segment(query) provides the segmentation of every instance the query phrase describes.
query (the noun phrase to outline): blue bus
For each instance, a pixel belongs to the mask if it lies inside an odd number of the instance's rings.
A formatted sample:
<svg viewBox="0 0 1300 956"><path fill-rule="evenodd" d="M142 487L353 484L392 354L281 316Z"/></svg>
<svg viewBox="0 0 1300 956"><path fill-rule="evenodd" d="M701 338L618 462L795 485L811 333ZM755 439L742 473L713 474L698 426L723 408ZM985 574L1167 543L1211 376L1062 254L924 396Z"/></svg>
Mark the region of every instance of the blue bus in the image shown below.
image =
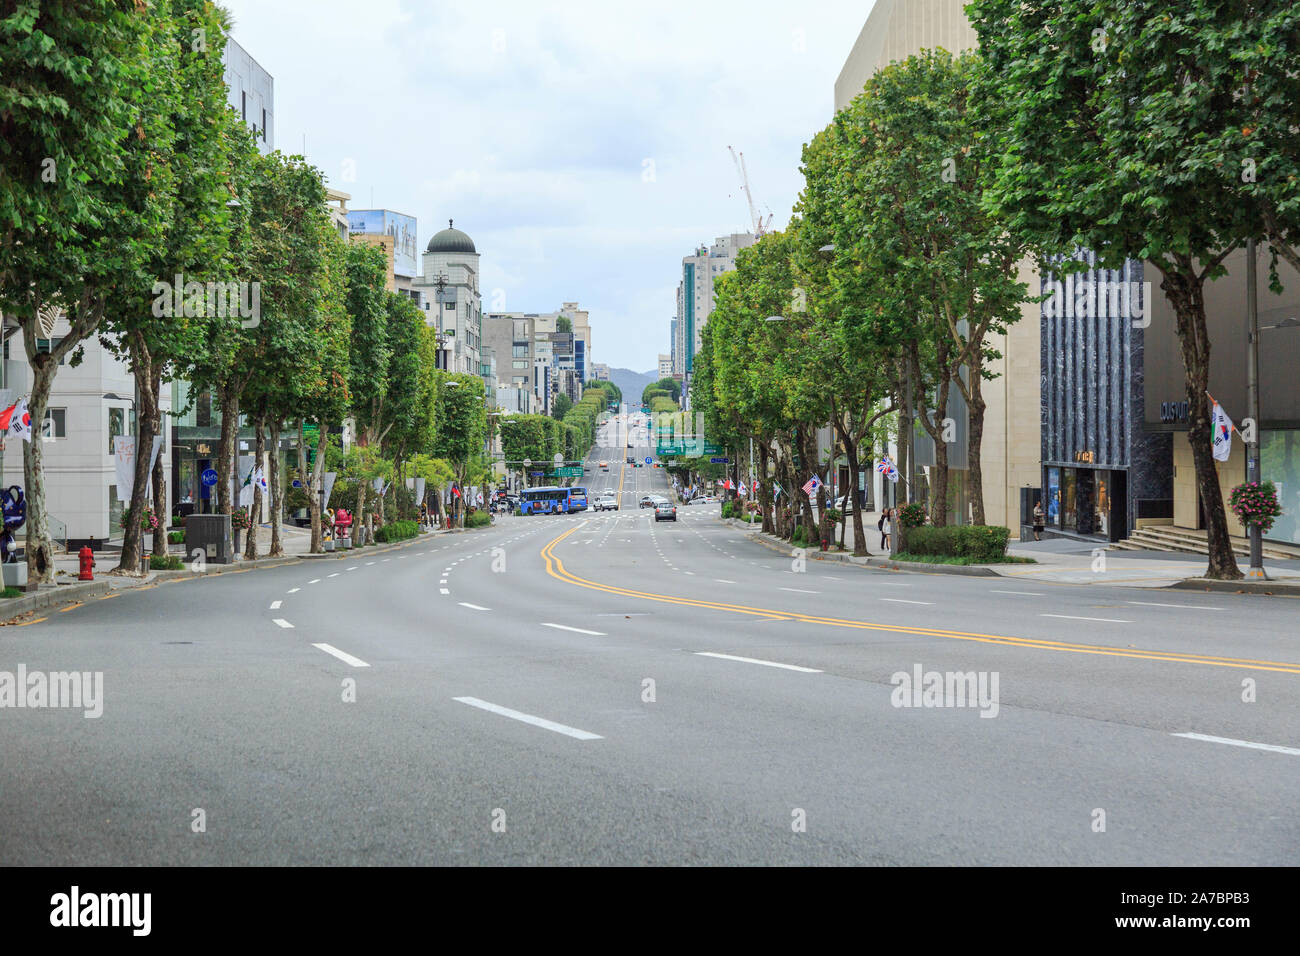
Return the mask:
<svg viewBox="0 0 1300 956"><path fill-rule="evenodd" d="M544 486L525 489L521 492L520 508L523 515L561 513L569 513L569 495L570 489L553 486Z"/></svg>
<svg viewBox="0 0 1300 956"><path fill-rule="evenodd" d="M570 514L576 511L584 511L588 509L589 505L587 489L585 487L575 486L569 488L568 510Z"/></svg>

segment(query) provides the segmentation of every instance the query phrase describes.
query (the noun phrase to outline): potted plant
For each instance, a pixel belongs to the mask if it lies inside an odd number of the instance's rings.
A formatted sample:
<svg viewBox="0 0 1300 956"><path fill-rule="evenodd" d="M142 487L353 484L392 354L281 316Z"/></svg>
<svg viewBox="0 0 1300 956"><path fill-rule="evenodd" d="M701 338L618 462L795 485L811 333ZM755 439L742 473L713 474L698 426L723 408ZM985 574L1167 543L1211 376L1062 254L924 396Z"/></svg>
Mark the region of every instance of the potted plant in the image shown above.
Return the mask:
<svg viewBox="0 0 1300 956"><path fill-rule="evenodd" d="M1248 532L1254 526L1258 526L1262 534L1267 533L1271 528L1276 518L1283 514L1275 484L1270 481L1244 483L1231 489L1229 503L1232 511Z"/></svg>
<svg viewBox="0 0 1300 956"><path fill-rule="evenodd" d="M145 506L142 511L139 521L139 526L142 532L142 542L141 547L143 553L151 550L153 537L158 531L160 524L156 515L151 507ZM121 527L125 530L131 526L132 518L131 509L128 505L123 511L120 522Z"/></svg>
<svg viewBox="0 0 1300 956"><path fill-rule="evenodd" d="M240 532L249 529L251 525L251 518L247 508L241 506L233 509L231 513L231 525L233 536L233 551L237 554L240 550Z"/></svg>

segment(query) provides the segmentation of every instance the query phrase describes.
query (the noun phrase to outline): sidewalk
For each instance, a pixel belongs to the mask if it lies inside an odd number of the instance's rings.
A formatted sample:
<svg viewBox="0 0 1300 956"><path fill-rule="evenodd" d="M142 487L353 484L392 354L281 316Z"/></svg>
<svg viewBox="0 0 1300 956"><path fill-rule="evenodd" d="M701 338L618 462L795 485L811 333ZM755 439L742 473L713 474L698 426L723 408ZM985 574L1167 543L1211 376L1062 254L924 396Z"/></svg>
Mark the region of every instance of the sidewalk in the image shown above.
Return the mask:
<svg viewBox="0 0 1300 956"><path fill-rule="evenodd" d="M1110 551L1099 545L1090 548L1086 542L1058 538L1035 542L1011 542L1007 555L1034 559L1035 564L1002 564L967 566L914 565L890 560L880 545L874 522L879 515L873 515L867 533L869 558L854 558L851 550L822 552L810 548L806 556L813 560L831 560L866 567L884 567L906 571L1019 578L1028 583L1194 589L1282 594L1300 597L1300 561L1264 561L1269 580L1261 582L1233 581L1207 581L1203 577L1207 564L1205 556L1161 551ZM790 543L755 530L748 532L770 549L790 551ZM846 544L853 538L851 531L846 536Z"/></svg>

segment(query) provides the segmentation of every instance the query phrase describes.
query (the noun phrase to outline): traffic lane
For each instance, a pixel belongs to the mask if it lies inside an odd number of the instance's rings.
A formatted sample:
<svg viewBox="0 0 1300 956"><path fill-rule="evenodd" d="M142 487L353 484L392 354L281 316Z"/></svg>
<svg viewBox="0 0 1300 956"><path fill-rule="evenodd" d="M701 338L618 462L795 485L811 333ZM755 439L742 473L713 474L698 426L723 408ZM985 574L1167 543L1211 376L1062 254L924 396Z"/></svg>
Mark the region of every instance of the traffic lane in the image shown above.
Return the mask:
<svg viewBox="0 0 1300 956"><path fill-rule="evenodd" d="M1133 646L1262 662L1300 662L1287 635L1294 629L1290 604L1252 595L1199 595L1092 586L1026 589L1021 583L1005 579L887 571L874 568L843 570L835 581L812 556L781 555L755 542L738 539L732 529L702 521L675 531L670 521L657 526L662 544L675 558L686 595L697 596L712 583L725 583L724 595L739 587L747 600L764 597L766 606L820 616L843 617L848 611L893 623L919 621L953 629L1105 644L1118 647ZM1225 626L1232 642L1225 644Z"/></svg>
<svg viewBox="0 0 1300 956"><path fill-rule="evenodd" d="M925 670L999 672L1014 683L1026 706L1168 729L1194 731L1203 726L1218 728L1202 732L1283 744L1300 736L1293 674L1209 660L1175 659L1160 646L1110 647L1059 625L1057 631L1036 630L1029 641L1021 641L1015 629L974 635L967 627L942 636L907 632L907 628L936 627L931 615L905 610L859 617L866 627L854 626L850 615L836 614L846 626L781 619L783 607L761 589L710 585L666 570L659 558L635 568L627 556L602 554L598 567L588 555L554 549L569 570L591 582L616 582L631 606L656 612L674 604L638 597L636 592L669 599L695 591L690 600L724 605L719 608L690 608L715 644L708 648L738 654L776 649L787 662L878 682L922 664ZM1074 652L1039 645L1035 639L1078 645ZM1145 653L1145 658L1113 656L1119 653Z"/></svg>

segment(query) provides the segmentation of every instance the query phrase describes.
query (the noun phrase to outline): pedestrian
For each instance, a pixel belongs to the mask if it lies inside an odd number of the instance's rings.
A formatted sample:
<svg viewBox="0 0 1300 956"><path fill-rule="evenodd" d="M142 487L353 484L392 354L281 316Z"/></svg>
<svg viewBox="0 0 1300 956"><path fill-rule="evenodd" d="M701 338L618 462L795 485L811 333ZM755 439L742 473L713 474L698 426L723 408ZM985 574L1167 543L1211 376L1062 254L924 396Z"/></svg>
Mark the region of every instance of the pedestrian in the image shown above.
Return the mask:
<svg viewBox="0 0 1300 956"><path fill-rule="evenodd" d="M1041 502L1036 502L1033 512L1033 528L1035 541L1041 541L1041 534L1044 529L1044 511Z"/></svg>
<svg viewBox="0 0 1300 956"><path fill-rule="evenodd" d="M886 527L888 521L891 513L889 507L882 510L881 515L878 521L878 529L881 534L880 548L883 549L886 547L886 542L888 534Z"/></svg>

